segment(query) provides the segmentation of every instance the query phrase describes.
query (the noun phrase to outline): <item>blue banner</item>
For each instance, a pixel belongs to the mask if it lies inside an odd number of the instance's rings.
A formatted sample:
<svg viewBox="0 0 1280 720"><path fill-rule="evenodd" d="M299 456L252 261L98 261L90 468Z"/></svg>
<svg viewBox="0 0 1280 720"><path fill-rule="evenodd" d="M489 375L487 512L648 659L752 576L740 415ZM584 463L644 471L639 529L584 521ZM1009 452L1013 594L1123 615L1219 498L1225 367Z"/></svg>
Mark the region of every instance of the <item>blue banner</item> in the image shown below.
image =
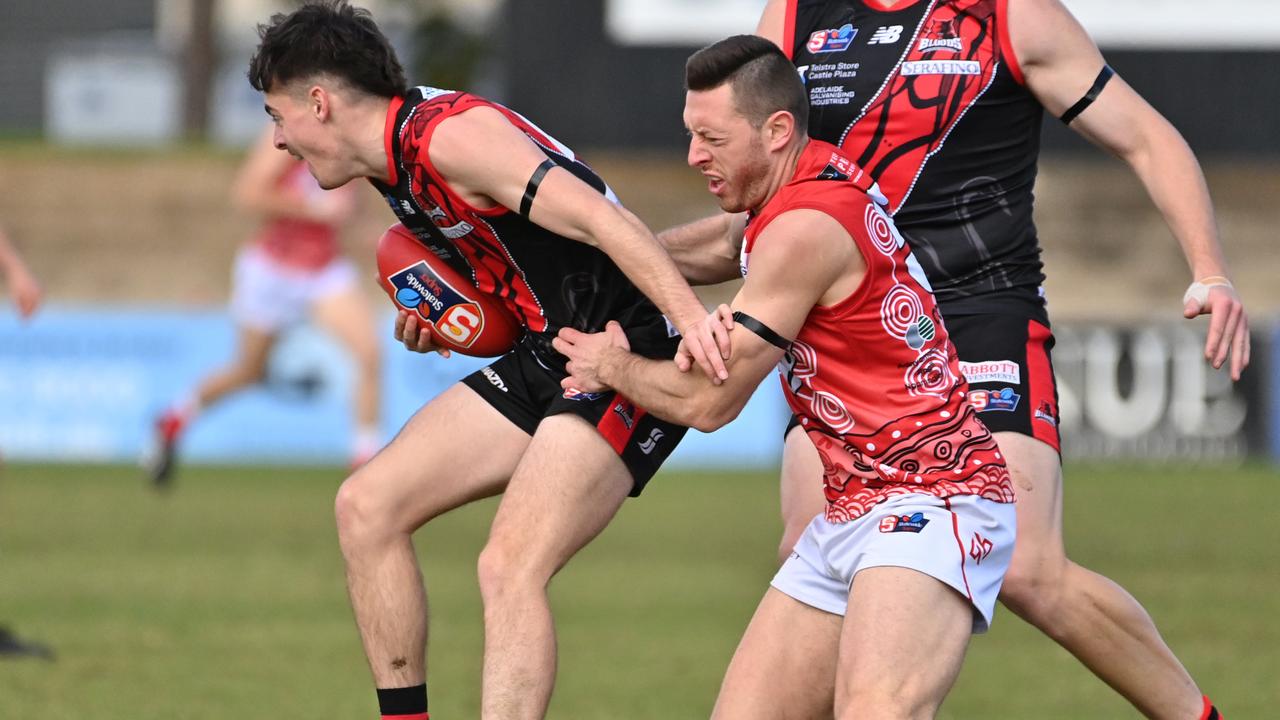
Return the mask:
<svg viewBox="0 0 1280 720"><path fill-rule="evenodd" d="M191 391L203 376L231 359L236 340L234 326L225 312L199 309L137 310L58 306L48 308L29 323L21 323L11 310L0 311L0 454L15 460L61 462L132 462L139 458L151 439L154 417L169 404ZM230 464L292 463L341 464L348 460L352 429L349 401L354 372L342 349L319 331L305 326L286 332L272 355L268 382L231 397L204 413L184 435L181 446L183 462ZM734 422L714 434L690 433L668 463L674 467L775 468L788 411L775 378L770 377ZM392 339L393 318L389 315L379 321L384 347L382 430L388 440L419 407L464 375L485 365L485 360L456 355L449 359L410 353Z"/></svg>

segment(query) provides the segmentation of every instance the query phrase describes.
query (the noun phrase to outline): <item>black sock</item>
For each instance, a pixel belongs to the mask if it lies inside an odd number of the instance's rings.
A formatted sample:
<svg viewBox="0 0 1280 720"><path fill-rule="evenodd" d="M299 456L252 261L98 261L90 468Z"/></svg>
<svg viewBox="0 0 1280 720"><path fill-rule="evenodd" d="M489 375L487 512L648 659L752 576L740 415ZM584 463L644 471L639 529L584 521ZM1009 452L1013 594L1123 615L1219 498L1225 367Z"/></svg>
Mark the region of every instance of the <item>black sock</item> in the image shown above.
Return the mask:
<svg viewBox="0 0 1280 720"><path fill-rule="evenodd" d="M392 716L425 716L428 711L427 688L426 683L415 686L402 688L380 689L376 690L381 715L385 717Z"/></svg>

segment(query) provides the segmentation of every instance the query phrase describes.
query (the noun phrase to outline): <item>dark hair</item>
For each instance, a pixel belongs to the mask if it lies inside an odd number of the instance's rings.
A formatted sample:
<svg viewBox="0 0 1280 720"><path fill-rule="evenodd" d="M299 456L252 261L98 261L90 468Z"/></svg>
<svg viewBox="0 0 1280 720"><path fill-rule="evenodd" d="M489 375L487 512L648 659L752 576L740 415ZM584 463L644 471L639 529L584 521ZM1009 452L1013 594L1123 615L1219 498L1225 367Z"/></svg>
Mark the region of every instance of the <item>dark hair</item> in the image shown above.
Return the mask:
<svg viewBox="0 0 1280 720"><path fill-rule="evenodd" d="M291 13L273 15L268 24L258 26L260 43L250 62L248 73L249 82L257 91L270 92L273 88L318 75L326 75L339 79L350 87L368 94L386 98L405 95L407 86L402 67L393 49L366 9L352 7L344 0L309 0Z"/></svg>
<svg viewBox="0 0 1280 720"><path fill-rule="evenodd" d="M796 69L777 46L769 40L753 35L736 35L717 42L694 53L687 61L685 71L685 88L691 91L711 90L727 82L732 87L735 107L753 126L759 127L775 112L784 110L793 114L800 133L807 133L809 108L804 86Z"/></svg>

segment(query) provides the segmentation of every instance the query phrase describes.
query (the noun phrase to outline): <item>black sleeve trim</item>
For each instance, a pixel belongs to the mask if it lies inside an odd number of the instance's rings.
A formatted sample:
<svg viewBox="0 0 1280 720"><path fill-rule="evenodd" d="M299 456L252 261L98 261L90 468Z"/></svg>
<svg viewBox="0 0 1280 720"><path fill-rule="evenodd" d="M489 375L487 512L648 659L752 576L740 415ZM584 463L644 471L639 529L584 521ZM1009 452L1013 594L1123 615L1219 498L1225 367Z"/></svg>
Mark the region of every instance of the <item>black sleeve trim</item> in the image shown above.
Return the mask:
<svg viewBox="0 0 1280 720"><path fill-rule="evenodd" d="M734 311L733 316L734 321L754 333L767 342L784 351L789 351L791 343L763 323L741 311Z"/></svg>
<svg viewBox="0 0 1280 720"><path fill-rule="evenodd" d="M1092 86L1085 95L1062 115L1059 119L1065 124L1069 124L1095 101L1103 89L1114 75L1114 71L1109 65L1105 65L1099 73Z"/></svg>
<svg viewBox="0 0 1280 720"><path fill-rule="evenodd" d="M549 170L557 165L552 159L548 158L541 163L534 171L529 180L524 194L520 204L519 213L522 217L528 218L532 204L542 181Z"/></svg>

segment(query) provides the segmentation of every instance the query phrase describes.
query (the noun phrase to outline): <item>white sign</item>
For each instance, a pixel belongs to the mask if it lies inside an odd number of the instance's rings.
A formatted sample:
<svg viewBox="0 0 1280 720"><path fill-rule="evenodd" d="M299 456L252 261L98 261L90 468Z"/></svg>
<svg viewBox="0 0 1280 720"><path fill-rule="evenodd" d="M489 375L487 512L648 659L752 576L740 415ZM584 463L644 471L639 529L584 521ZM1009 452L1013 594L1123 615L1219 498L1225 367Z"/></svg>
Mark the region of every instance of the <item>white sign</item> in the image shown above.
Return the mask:
<svg viewBox="0 0 1280 720"><path fill-rule="evenodd" d="M607 32L614 41L622 45L703 46L732 35L753 33L765 4L765 0L607 0L605 23Z"/></svg>
<svg viewBox="0 0 1280 720"><path fill-rule="evenodd" d="M1280 48L1280 3L1276 0L1234 0L1230 3L1207 3L1202 0L1063 0L1066 5L1103 48L1207 49L1212 48ZM623 45L702 46L733 34L753 32L766 0L606 0L606 29L613 41Z"/></svg>
<svg viewBox="0 0 1280 720"><path fill-rule="evenodd" d="M1280 48L1280 4L1273 0L1234 0L1229 3L1208 3L1199 0L1063 0L1065 4L1101 46L1116 48L1132 47L1138 48L1193 49L1220 48Z"/></svg>

